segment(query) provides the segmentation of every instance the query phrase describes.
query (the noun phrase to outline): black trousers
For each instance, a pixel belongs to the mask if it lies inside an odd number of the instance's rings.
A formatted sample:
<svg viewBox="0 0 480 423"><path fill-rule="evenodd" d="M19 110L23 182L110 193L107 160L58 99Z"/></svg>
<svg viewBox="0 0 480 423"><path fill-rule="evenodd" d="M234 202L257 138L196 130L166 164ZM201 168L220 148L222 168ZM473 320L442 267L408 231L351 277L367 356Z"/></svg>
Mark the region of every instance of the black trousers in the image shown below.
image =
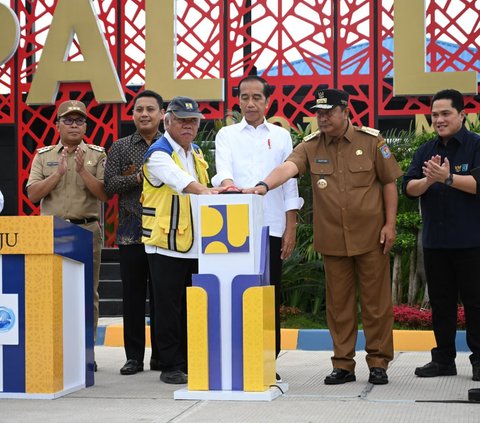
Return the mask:
<svg viewBox="0 0 480 423"><path fill-rule="evenodd" d="M187 373L187 346L186 301L186 287L192 286L192 274L198 273L198 260L169 257L159 254L147 254L152 279L153 293L156 308L155 319L155 336L159 350L157 358L161 369L166 371L175 370L181 370Z"/></svg>
<svg viewBox="0 0 480 423"><path fill-rule="evenodd" d="M432 360L444 364L449 364L454 362L456 355L455 336L456 338L457 304L459 296L464 306L466 322L466 336L467 344L472 352L470 359L472 363L480 363L480 248L450 249L430 249L424 248L425 267L431 306L432 306L432 321L437 347L432 350Z"/></svg>
<svg viewBox="0 0 480 423"><path fill-rule="evenodd" d="M148 290L150 311L151 331L151 340L152 352L151 357L155 359L158 357L158 347L153 336L155 317L155 308L147 258L143 244L135 244L131 245L119 246L120 265L123 293L123 323L124 345L127 359L134 359L141 362L144 362L145 342L145 308Z"/></svg>
<svg viewBox="0 0 480 423"><path fill-rule="evenodd" d="M277 358L281 350L281 340L280 317L281 295L282 262L281 257L282 238L270 236L269 238L270 242L270 277L271 283L275 288L275 325L276 347L276 356Z"/></svg>

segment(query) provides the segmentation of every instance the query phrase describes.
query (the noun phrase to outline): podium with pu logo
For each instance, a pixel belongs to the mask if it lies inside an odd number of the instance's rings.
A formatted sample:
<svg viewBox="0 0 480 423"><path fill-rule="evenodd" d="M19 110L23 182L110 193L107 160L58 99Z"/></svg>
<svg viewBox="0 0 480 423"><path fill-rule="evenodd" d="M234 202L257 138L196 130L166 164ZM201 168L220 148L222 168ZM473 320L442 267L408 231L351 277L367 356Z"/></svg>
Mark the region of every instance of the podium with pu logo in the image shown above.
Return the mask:
<svg viewBox="0 0 480 423"><path fill-rule="evenodd" d="M0 398L28 398L53 399L92 385L94 381L93 304L93 242L91 232L53 216L18 216L14 217L0 217Z"/></svg>
<svg viewBox="0 0 480 423"><path fill-rule="evenodd" d="M199 274L193 276L192 287L187 288L188 364L188 387L174 392L174 399L237 400L251 400L270 401L289 389L287 383L276 383L275 350L275 339L274 286L270 286L269 265L269 228L263 226L263 197L256 195L233 194L229 195L202 195L198 197L198 218L199 224L195 234L199 240Z"/></svg>

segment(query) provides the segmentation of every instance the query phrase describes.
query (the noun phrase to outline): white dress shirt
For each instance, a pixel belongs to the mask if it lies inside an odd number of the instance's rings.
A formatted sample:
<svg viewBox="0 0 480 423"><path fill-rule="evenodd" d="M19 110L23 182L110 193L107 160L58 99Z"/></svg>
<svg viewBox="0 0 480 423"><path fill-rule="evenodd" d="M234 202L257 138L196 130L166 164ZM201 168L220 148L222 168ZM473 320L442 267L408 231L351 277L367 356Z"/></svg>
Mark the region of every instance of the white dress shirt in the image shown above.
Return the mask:
<svg viewBox="0 0 480 423"><path fill-rule="evenodd" d="M184 170L180 169L169 154L162 151L157 151L153 152L146 163L151 183L157 185L164 183L181 195L189 195L182 192L191 182L198 181L196 173L194 159L191 146L187 152L180 145L174 141L167 131L163 134L178 155ZM145 253L152 254L156 253L172 257L194 259L198 258L198 242L195 230L198 226L197 207L197 195L190 195L190 199L193 218L194 241L192 247L188 252L184 253L173 251L150 245L145 245Z"/></svg>
<svg viewBox="0 0 480 423"><path fill-rule="evenodd" d="M217 174L212 178L212 184L219 187L224 179L232 179L237 187L242 188L252 187L265 178L274 168L283 163L292 151L292 142L289 132L283 128L265 121L255 128L247 123L244 117L240 123L224 127L218 132L215 142L215 153ZM297 182L293 177L279 187L268 192L264 198L264 225L269 226L271 236L282 237L286 226L286 211L301 209L304 202L299 196Z"/></svg>

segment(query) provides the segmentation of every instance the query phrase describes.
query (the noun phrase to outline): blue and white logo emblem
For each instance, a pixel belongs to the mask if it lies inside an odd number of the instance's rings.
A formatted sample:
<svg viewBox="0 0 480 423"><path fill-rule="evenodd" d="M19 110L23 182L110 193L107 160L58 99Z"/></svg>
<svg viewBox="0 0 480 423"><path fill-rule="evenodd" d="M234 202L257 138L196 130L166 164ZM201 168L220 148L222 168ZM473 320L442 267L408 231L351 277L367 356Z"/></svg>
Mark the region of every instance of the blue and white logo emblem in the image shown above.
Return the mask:
<svg viewBox="0 0 480 423"><path fill-rule="evenodd" d="M2 306L0 306L0 333L5 332L7 332L11 330L15 323L15 313L10 309L6 307Z"/></svg>

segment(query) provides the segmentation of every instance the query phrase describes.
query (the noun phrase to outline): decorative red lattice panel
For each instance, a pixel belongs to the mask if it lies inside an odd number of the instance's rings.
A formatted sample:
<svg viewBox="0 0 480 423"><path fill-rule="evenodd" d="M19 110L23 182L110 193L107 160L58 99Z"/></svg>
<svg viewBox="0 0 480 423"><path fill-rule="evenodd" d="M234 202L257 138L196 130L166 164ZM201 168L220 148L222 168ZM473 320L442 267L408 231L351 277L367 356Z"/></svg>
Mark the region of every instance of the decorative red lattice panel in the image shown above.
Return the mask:
<svg viewBox="0 0 480 423"><path fill-rule="evenodd" d="M308 109L313 103L315 91L320 87L340 87L351 93L352 119L357 124L377 126L380 119L396 116L401 117L430 113L428 99L413 97L393 97L393 0L250 0L176 0L176 74L178 78L225 78L225 102L201 102L202 111L210 119L223 118L229 111L239 107L235 90L240 79L247 74L256 72L266 78L274 88L270 103L269 115L281 118L292 127L306 126L305 120L313 115ZM11 0L10 5L17 15L21 29L21 42L14 58L0 68L0 125L17 124L18 154L19 214L36 214L39 209L27 199L24 188L36 149L57 142L54 106L30 107L24 103L57 5L56 0ZM92 4L96 12L123 89L127 102L121 105L98 105L88 83L61 84L55 104L70 97L86 102L91 119L87 135L88 141L108 148L119 136L121 124L131 120L132 99L145 82L145 0L94 0ZM480 12L470 0L453 0L438 2L429 0L426 8L427 65L432 71L479 70ZM116 202L112 200L105 207L106 245L113 245L116 220ZM75 38L67 60L82 60L81 47ZM480 108L479 101L474 97L467 97L467 111L473 112Z"/></svg>

